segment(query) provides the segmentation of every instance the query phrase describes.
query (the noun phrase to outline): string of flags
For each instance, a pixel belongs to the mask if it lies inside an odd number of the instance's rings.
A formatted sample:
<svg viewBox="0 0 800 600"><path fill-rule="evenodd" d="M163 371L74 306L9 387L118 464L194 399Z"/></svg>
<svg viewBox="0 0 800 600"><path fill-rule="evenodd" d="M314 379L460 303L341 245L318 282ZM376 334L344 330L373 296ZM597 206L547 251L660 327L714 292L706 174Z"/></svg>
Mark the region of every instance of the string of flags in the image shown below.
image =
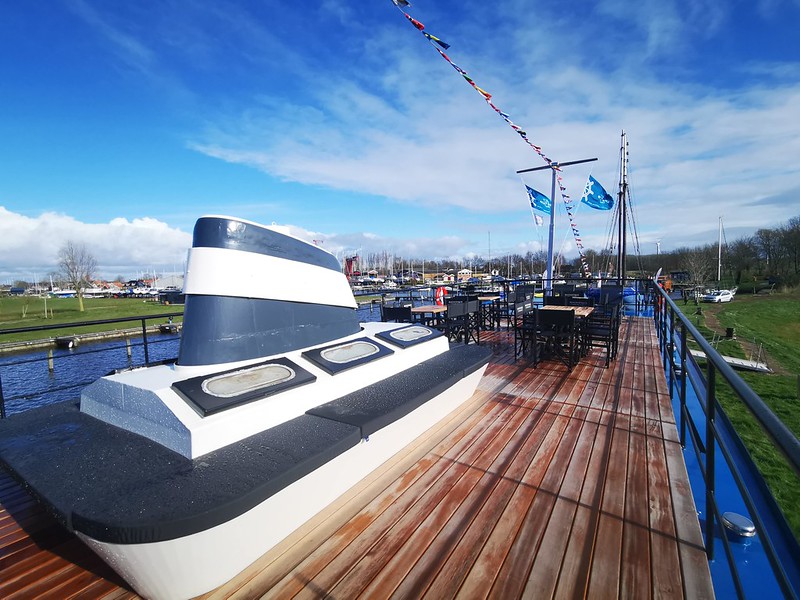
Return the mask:
<svg viewBox="0 0 800 600"><path fill-rule="evenodd" d="M422 34L443 59L461 75L469 85L481 95L487 103L520 137L527 144L540 156L555 173L561 197L567 212L579 254L583 273L587 277L591 275L585 256L582 240L574 218L574 209L573 202L568 194L561 175L561 170L556 162L549 158L543 151L541 147L533 143L525 130L512 121L509 115L501 110L493 103L491 94L477 85L465 70L454 63L444 51L451 46L439 38L425 31L425 25L409 15L404 9L412 5L406 0L392 0L392 2L411 24L416 29ZM552 200L541 194L526 185L533 209L534 198L531 194L535 192L540 197L547 200L549 206ZM550 213L550 207L545 212Z"/></svg>

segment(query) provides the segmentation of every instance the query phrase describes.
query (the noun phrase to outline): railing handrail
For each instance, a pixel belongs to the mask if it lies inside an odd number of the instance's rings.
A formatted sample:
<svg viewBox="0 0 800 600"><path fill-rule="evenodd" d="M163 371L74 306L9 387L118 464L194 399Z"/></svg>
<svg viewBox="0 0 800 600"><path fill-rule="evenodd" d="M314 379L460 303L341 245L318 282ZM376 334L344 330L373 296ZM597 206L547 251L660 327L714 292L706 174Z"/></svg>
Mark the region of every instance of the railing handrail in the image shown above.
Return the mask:
<svg viewBox="0 0 800 600"><path fill-rule="evenodd" d="M67 323L51 324L9 329L0 329L0 335L9 335L17 333L22 333L71 328L136 321L139 322L145 320L183 316L182 312L167 313L127 317L119 317L111 319L107 319Z"/></svg>
<svg viewBox="0 0 800 600"><path fill-rule="evenodd" d="M680 311L677 305L666 293L663 289L657 286L657 291L672 309L675 315L704 353L706 358L723 377L752 413L788 460L797 474L800 475L800 441L769 407L749 386L741 377L722 357L719 353L704 337L695 327L687 316Z"/></svg>
<svg viewBox="0 0 800 600"><path fill-rule="evenodd" d="M786 598L797 598L800 587L800 547L783 514L749 453L718 403L716 382L718 373L760 424L775 448L780 451L797 475L800 454L798 440L794 435L706 340L663 289L655 285L658 301L654 315L659 324L657 328L664 365L669 371L670 399L675 389L675 377L679 377L680 422L680 442L686 448L685 427L687 421L692 427L690 433L705 491L705 548L709 560L714 560L715 532L719 530L730 570L732 582L739 598L745 597L738 564L734 557L730 542L724 532L723 518L716 495L715 455L718 448L733 478L743 502L759 533L762 548L774 574L776 582ZM705 448L698 447L698 429L687 407L686 378L695 371L704 381L696 383L692 377L692 386L705 418ZM693 357L686 352L690 336L705 353L705 378ZM726 429L731 441L726 444L722 431ZM675 363L675 353L680 349L680 364ZM738 459L730 443L738 448ZM722 427L716 422L719 415ZM750 485L744 482L749 478Z"/></svg>

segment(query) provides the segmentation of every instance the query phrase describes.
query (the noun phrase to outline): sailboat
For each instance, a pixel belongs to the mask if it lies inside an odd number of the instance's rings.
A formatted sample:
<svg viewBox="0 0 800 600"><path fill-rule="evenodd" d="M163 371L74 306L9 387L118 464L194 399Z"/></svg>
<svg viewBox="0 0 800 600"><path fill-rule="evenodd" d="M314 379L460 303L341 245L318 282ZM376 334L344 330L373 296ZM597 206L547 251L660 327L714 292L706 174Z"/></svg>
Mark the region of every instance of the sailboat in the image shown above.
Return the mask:
<svg viewBox="0 0 800 600"><path fill-rule="evenodd" d="M621 134L620 159L619 186L614 216L617 224L617 254L615 260L614 270L617 276L606 282L612 283L621 288L619 293L622 297L622 301L626 304L644 304L644 298L639 289L633 286L626 286L627 276L627 224L629 216L630 200L630 189L628 181L628 143L624 129ZM600 287L591 289L586 293L591 296L599 297L602 292L602 281Z"/></svg>

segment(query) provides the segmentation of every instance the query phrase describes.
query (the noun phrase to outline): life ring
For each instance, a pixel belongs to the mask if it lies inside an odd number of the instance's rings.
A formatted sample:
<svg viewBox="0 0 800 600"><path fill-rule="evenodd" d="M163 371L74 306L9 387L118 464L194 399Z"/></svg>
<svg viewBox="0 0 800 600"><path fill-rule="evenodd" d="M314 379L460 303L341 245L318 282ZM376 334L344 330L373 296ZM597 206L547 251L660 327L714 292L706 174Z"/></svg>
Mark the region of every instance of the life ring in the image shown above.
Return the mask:
<svg viewBox="0 0 800 600"><path fill-rule="evenodd" d="M444 305L444 298L448 293L446 287L441 286L436 289L435 294L435 301L437 305Z"/></svg>

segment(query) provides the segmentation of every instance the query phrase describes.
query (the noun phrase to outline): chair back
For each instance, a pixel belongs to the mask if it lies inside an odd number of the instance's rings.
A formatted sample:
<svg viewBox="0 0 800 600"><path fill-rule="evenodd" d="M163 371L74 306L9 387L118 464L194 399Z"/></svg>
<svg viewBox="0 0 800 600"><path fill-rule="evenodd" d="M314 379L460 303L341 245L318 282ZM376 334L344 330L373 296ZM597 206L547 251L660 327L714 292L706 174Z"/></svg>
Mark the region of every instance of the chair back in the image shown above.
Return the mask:
<svg viewBox="0 0 800 600"><path fill-rule="evenodd" d="M515 317L520 318L524 317L528 313L532 312L534 307L532 300L528 299L527 300L516 302L514 305L514 313Z"/></svg>
<svg viewBox="0 0 800 600"><path fill-rule="evenodd" d="M544 329L563 329L567 331L574 331L575 325L575 310L538 310L538 324Z"/></svg>
<svg viewBox="0 0 800 600"><path fill-rule="evenodd" d="M622 302L623 298L623 287L618 285L604 285L600 290L600 304L603 305L614 304Z"/></svg>
<svg viewBox="0 0 800 600"><path fill-rule="evenodd" d="M454 295L445 297L445 303L448 304L452 302L464 302L472 300L477 300L478 296L477 294L460 294L458 295Z"/></svg>
<svg viewBox="0 0 800 600"><path fill-rule="evenodd" d="M564 295L545 295L543 298L543 305L548 306L546 305L550 305L565 306L567 299Z"/></svg>
<svg viewBox="0 0 800 600"><path fill-rule="evenodd" d="M395 305L381 305L381 320L384 322L390 321L403 322L412 322L411 304L401 304L399 303Z"/></svg>
<svg viewBox="0 0 800 600"><path fill-rule="evenodd" d="M568 297L567 306L594 306L594 297L570 296Z"/></svg>
<svg viewBox="0 0 800 600"><path fill-rule="evenodd" d="M537 289L536 285L525 284L519 285L515 288L515 291L518 295L518 298L521 298L518 294L521 294L526 298L533 298L535 295Z"/></svg>
<svg viewBox="0 0 800 600"><path fill-rule="evenodd" d="M462 317L468 314L468 301L454 301L452 300L447 303L447 307L446 316L449 319L458 317Z"/></svg>
<svg viewBox="0 0 800 600"><path fill-rule="evenodd" d="M556 294L561 295L568 293L574 293L576 288L576 284L553 284L553 290Z"/></svg>

